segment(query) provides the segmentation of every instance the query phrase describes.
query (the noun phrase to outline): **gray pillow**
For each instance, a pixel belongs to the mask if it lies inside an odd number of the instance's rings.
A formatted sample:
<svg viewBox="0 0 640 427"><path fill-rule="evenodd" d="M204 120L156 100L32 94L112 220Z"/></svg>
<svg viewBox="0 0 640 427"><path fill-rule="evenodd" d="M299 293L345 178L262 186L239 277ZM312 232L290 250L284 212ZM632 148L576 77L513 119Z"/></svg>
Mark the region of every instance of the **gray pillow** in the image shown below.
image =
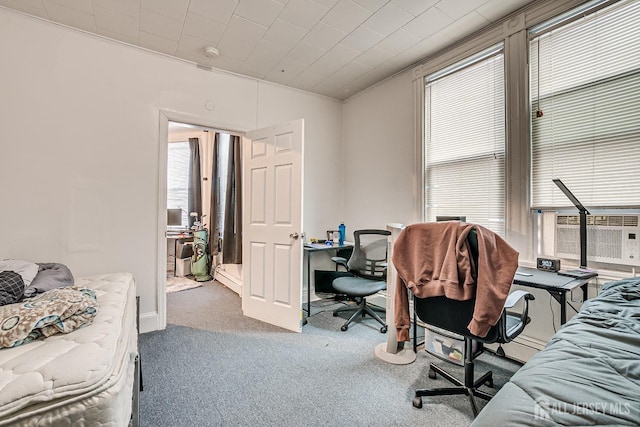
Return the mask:
<svg viewBox="0 0 640 427"><path fill-rule="evenodd" d="M25 289L24 293L25 297L31 297L38 293L42 293L53 289L71 286L74 284L74 279L72 273L66 265L59 263L37 263L39 268L38 272L29 286Z"/></svg>
<svg viewBox="0 0 640 427"><path fill-rule="evenodd" d="M25 288L24 281L21 276L21 275L13 271L2 271L0 274L0 306L16 303L16 302L20 301L23 296Z"/></svg>

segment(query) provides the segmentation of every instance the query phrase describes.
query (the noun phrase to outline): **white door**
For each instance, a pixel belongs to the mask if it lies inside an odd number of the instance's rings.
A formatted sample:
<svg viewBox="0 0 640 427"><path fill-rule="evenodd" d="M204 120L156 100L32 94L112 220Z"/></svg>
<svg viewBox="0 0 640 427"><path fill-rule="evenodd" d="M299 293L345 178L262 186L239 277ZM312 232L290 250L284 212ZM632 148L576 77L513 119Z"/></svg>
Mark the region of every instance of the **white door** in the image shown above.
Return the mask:
<svg viewBox="0 0 640 427"><path fill-rule="evenodd" d="M243 205L243 266L242 307L244 315L296 332L300 332L302 323L302 193L303 139L304 121L300 119L291 122L247 133L243 146L244 182Z"/></svg>

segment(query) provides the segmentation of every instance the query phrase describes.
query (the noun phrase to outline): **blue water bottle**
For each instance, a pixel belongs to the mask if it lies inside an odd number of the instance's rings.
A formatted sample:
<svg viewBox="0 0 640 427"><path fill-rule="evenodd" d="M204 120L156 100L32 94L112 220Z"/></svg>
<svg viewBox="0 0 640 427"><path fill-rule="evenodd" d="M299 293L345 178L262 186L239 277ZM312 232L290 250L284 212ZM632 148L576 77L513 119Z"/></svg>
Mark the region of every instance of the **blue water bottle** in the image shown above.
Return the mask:
<svg viewBox="0 0 640 427"><path fill-rule="evenodd" d="M343 245L345 241L346 233L346 228L343 222L341 222L338 228L339 228L339 245Z"/></svg>

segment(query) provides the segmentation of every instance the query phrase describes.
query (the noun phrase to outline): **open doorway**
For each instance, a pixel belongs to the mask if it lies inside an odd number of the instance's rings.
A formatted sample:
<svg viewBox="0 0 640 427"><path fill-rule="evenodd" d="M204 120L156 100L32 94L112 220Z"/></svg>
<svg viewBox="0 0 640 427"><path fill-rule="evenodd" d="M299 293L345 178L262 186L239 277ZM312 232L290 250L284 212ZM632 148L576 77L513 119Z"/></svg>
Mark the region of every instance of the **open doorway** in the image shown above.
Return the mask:
<svg viewBox="0 0 640 427"><path fill-rule="evenodd" d="M218 261L219 268L213 270L216 274L216 280L241 296L243 315L297 332L301 332L302 314L302 229L302 183L304 132L304 119L296 119L288 122L249 131L242 135L226 130L237 141L229 143L229 152L237 149L235 166L229 169L229 177L234 170L237 191L231 197L228 190L225 199L235 198L235 202L226 204L226 212L230 206L239 206L244 213L235 211L233 226L226 223L232 216L224 214L224 233L232 232L239 236L244 248L235 262L227 262L224 256L233 256L236 252L227 248L231 241L222 233L222 262ZM157 298L157 329L164 329L167 324L166 270L167 258L167 169L169 122L176 122L218 134L215 128L192 124L191 117L168 111L160 111L159 142L158 229ZM217 214L209 214L212 218L217 218ZM218 236L215 230L211 235Z"/></svg>
<svg viewBox="0 0 640 427"><path fill-rule="evenodd" d="M166 324L167 303L166 292L180 292L211 283L214 278L236 292L240 292L242 280L241 251L241 172L240 145L241 137L238 132L223 130L177 121L164 117L166 129L166 151L160 150L160 161L166 169L160 172L161 185L159 194L161 211L166 211L162 240L159 244L159 258L162 269L159 273L159 281L166 284L159 287L158 312L162 327Z"/></svg>

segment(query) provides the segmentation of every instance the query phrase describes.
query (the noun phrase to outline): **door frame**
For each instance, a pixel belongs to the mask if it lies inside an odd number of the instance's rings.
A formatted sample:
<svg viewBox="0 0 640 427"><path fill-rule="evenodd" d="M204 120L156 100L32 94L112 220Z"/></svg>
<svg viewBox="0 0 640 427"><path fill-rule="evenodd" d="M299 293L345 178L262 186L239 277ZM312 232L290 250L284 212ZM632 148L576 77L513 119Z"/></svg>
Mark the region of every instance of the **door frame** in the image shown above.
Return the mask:
<svg viewBox="0 0 640 427"><path fill-rule="evenodd" d="M179 122L213 130L224 131L241 136L241 141L244 137L246 130L237 130L243 126L233 126L235 130L229 130L230 126L220 126L204 118L167 110L159 110L159 117L158 171L157 214L156 250L157 254L156 267L156 325L155 330L161 330L166 329L167 319L166 274L167 245L166 240L167 218L166 214L167 206L167 171L168 149L168 127L169 121Z"/></svg>

